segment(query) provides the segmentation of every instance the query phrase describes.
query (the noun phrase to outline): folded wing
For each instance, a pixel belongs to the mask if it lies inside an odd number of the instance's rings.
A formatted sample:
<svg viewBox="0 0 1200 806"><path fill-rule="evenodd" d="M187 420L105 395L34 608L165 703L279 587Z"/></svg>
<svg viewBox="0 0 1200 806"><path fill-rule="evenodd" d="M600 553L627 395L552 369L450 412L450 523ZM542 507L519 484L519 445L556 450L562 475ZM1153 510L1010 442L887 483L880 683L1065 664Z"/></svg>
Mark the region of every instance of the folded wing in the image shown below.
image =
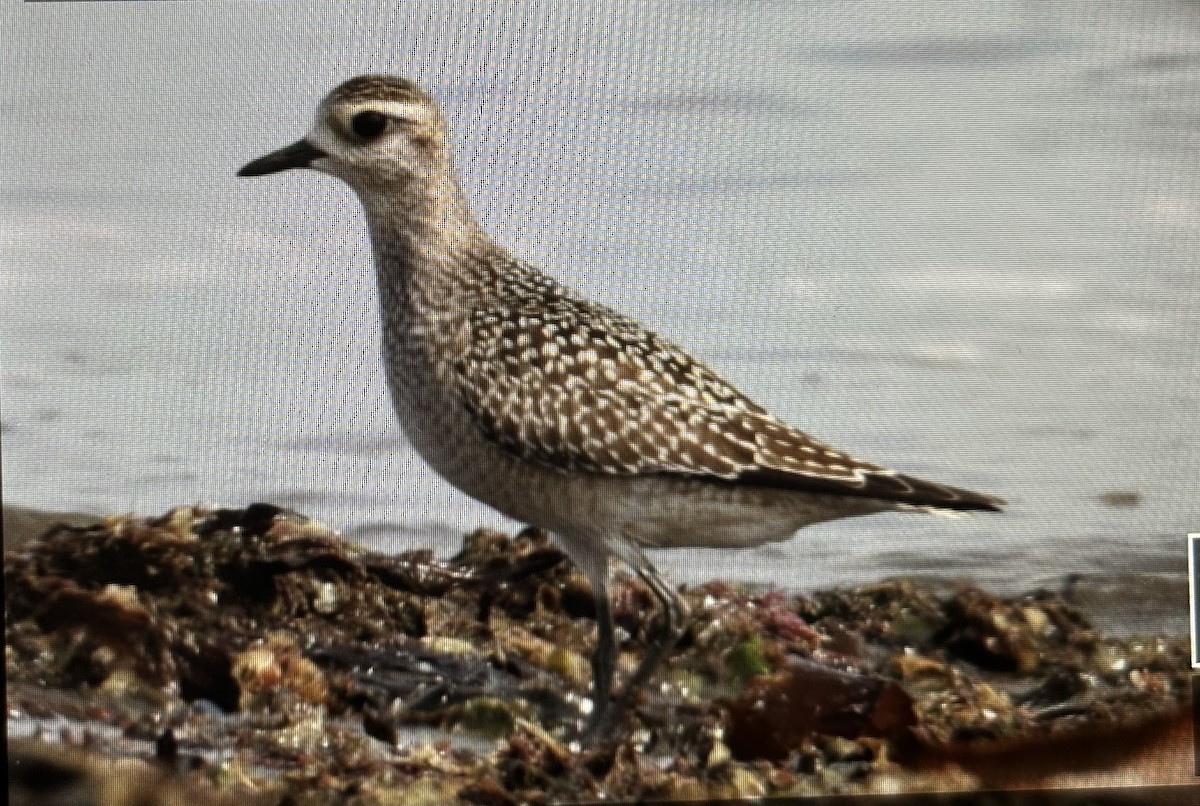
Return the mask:
<svg viewBox="0 0 1200 806"><path fill-rule="evenodd" d="M455 367L460 398L483 435L516 456L561 470L617 475L664 474L698 478L721 484L741 484L863 497L950 509L999 509L1000 499L910 477L837 451L778 420L681 349L629 319L599 305L573 299L548 280L536 290L537 305L528 304L530 289L519 289L471 315L472 340L465 356Z"/></svg>

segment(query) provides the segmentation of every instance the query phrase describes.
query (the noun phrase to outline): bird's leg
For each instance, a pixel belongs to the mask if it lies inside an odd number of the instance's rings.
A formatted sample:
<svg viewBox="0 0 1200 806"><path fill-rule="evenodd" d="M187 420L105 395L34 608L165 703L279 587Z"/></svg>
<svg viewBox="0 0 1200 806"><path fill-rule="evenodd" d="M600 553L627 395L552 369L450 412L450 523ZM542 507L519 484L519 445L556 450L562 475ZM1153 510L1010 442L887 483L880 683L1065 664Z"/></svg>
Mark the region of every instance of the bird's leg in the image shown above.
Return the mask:
<svg viewBox="0 0 1200 806"><path fill-rule="evenodd" d="M612 702L612 684L617 656L611 608L607 595L607 561L602 574L598 568L588 567L586 571L591 580L596 601L597 643L592 659L593 679L592 691L593 709L583 735L587 741L604 741L630 705L633 696L647 684L682 635L686 609L681 599L663 580L647 558L637 550L630 564L648 586L657 602L659 613L647 642L646 654L616 701Z"/></svg>
<svg viewBox="0 0 1200 806"><path fill-rule="evenodd" d="M646 654L627 684L618 704L620 711L627 707L632 697L648 683L670 651L682 636L686 614L686 607L680 598L662 579L653 565L646 561L636 568L637 573L646 583L658 602L660 612L654 629L648 638Z"/></svg>
<svg viewBox="0 0 1200 806"><path fill-rule="evenodd" d="M603 739L611 728L613 716L619 716L619 708L615 714L612 705L612 685L617 655L611 609L605 586L599 586L595 596L597 635L596 645L592 657L593 676L591 694L593 708L584 735L590 739Z"/></svg>
<svg viewBox="0 0 1200 806"><path fill-rule="evenodd" d="M617 652L611 608L608 595L609 553L600 539L565 539L566 544L575 548L573 554L577 565L591 585L594 600L597 635L595 647L591 658L592 682L590 693L592 708L582 738L589 743L606 738L613 722L612 691L617 658Z"/></svg>

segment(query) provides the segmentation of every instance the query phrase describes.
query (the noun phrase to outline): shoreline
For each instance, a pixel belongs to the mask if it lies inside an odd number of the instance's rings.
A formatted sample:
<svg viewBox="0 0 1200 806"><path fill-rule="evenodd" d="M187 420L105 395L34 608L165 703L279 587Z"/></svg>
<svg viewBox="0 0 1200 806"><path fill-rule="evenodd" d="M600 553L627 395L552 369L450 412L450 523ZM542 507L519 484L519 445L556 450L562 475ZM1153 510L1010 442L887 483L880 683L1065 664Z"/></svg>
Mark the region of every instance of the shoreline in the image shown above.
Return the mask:
<svg viewBox="0 0 1200 806"><path fill-rule="evenodd" d="M687 635L668 661L656 686L636 697L620 743L588 749L574 743L586 706L594 625L591 589L544 533L530 528L514 536L483 530L468 534L455 557L437 561L428 550L382 555L345 541L321 523L262 503L239 511L180 507L154 519L114 515L91 525L67 525L5 546L10 719L67 720L55 740L100 757L130 758L130 748L94 729L96 720L143 744L137 755L153 768L164 744L188 760L187 780L218 798L244 786L295 795L349 774L389 802L415 787L433 800L488 804L622 798L700 798L900 792L1049 785L1084 768L1035 771L1037 758L1096 755L1098 741L1128 783L1191 783L1191 750L1174 739L1190 698L1186 641L1161 635L1123 640L1104 634L1058 592L1042 590L1001 598L964 583L949 593L906 579L809 593L755 592L718 580L681 591L692 613ZM637 579L616 575L612 602L622 638L619 678L636 665L649 631L649 594ZM1148 752L1166 754L1156 773L1139 772L1130 760ZM61 517L25 511L21 525L31 530ZM470 750L436 737L466 736ZM412 731L434 731L414 744ZM1102 781L1093 770L1081 783Z"/></svg>
<svg viewBox="0 0 1200 806"><path fill-rule="evenodd" d="M47 529L59 523L79 527L101 522L104 516L78 512L45 510L32 507L5 505L0 508L0 532L5 550L20 548L45 533Z"/></svg>
<svg viewBox="0 0 1200 806"><path fill-rule="evenodd" d="M1160 624L1174 621L1177 628L1166 631L1167 635L1187 637L1189 631L1187 612L1189 589L1186 574L1150 569L1102 574L1095 572L1079 573L1067 571L1022 585L995 586L976 582L965 576L935 574L927 570L886 573L858 582L838 583L841 588L896 579L911 580L935 590L948 591L965 582L978 585L998 596L1016 596L1035 588L1044 588L1060 592L1083 610L1093 622L1107 633L1125 637L1161 631ZM0 508L3 519L2 534L5 550L20 548L58 523L79 527L101 522L108 516L74 511L59 511L19 505L5 505ZM390 527L374 523L366 535L362 534L362 526L352 525L338 530L348 542L373 551ZM825 587L789 586L738 578L730 583L762 592L781 590L787 593L800 593ZM660 561L660 567L671 576L672 564ZM445 532L457 542L462 536L446 527ZM454 543L446 542L446 550L451 550Z"/></svg>

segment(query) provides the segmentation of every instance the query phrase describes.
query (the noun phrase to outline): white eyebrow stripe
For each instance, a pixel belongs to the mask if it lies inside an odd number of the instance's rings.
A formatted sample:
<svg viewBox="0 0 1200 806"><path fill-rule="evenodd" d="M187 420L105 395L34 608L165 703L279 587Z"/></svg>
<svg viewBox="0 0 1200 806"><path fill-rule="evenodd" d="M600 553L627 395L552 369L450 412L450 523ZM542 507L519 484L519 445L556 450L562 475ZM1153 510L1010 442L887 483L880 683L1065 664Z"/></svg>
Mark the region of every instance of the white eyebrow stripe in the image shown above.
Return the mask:
<svg viewBox="0 0 1200 806"><path fill-rule="evenodd" d="M352 117L362 111L377 111L394 118L412 121L425 120L428 116L428 109L426 105L414 102L386 101L380 100L361 103L351 107L349 117Z"/></svg>

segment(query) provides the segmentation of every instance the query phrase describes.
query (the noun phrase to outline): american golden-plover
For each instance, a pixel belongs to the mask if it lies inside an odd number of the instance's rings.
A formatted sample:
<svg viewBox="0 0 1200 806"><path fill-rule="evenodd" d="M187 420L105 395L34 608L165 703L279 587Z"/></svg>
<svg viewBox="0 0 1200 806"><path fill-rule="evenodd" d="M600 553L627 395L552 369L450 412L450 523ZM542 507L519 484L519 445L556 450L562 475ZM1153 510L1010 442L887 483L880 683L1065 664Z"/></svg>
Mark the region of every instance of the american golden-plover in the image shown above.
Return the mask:
<svg viewBox="0 0 1200 806"><path fill-rule="evenodd" d="M312 168L345 180L362 200L373 246L381 311L384 366L398 420L420 456L453 486L511 517L553 531L588 578L595 592L597 629L588 736L602 736L620 721L612 695L616 648L606 587L611 557L626 563L646 582L660 606L659 627L619 703L647 682L684 627L681 602L642 551L647 548L707 547L744 548L786 539L810 524L885 511L997 510L1002 502L996 498L907 476L835 450L774 417L688 353L630 318L579 297L493 241L474 219L452 166L446 124L436 102L407 79L371 75L354 78L335 88L318 107L314 128L304 139L245 165L238 175L259 176L293 168Z"/></svg>

